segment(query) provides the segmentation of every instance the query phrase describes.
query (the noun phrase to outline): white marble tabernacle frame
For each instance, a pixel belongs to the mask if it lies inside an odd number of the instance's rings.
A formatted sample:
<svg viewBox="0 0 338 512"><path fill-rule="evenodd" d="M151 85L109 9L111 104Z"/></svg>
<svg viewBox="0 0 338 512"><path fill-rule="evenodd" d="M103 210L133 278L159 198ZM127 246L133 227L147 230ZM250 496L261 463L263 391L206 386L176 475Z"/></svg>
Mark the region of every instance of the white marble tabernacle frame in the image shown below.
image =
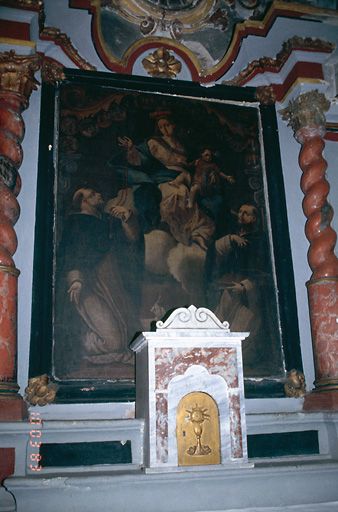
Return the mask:
<svg viewBox="0 0 338 512"><path fill-rule="evenodd" d="M177 308L165 322L156 322L157 332L144 332L130 345L136 354L136 417L145 421L144 444L144 460L146 471L181 471L205 469L205 465L178 467L176 424L177 407L180 400L189 393L198 391L208 393L217 404L220 424L220 444L221 464L207 467L213 470L240 464L248 467L242 354L241 343L250 333L230 332L228 322L220 322L212 312L205 308L188 307L190 308Z"/></svg>

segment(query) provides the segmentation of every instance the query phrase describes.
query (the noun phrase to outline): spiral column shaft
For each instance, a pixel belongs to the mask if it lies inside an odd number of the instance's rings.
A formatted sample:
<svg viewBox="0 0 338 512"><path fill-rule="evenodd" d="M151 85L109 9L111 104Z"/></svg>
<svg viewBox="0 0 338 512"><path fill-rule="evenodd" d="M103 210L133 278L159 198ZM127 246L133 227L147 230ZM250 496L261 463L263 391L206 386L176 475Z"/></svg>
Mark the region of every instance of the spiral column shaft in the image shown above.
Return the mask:
<svg viewBox="0 0 338 512"><path fill-rule="evenodd" d="M36 88L36 81L33 73L40 68L40 59L37 55L29 56L18 56L13 51L0 54L0 419L5 421L22 419L25 414L25 408L22 398L18 393L17 376L17 281L19 273L13 260L13 256L17 248L17 238L13 227L19 218L20 208L16 197L20 193L21 181L18 171L23 159L23 153L21 145L24 135L24 124L21 114L28 106L28 101L32 90Z"/></svg>
<svg viewBox="0 0 338 512"><path fill-rule="evenodd" d="M296 99L291 101L287 109L281 111L284 119L288 119L295 132L295 138L302 145L299 157L299 164L302 170L301 187L304 194L303 209L306 219L305 232L310 244L308 255L308 261L313 274L307 284L316 379L315 388L311 394L306 397L304 404L304 409L331 410L338 410L338 260L334 252L337 236L331 225L333 210L327 199L330 187L325 175L327 163L323 156L325 128L325 115L330 106L330 102L321 94L315 91L301 95Z"/></svg>

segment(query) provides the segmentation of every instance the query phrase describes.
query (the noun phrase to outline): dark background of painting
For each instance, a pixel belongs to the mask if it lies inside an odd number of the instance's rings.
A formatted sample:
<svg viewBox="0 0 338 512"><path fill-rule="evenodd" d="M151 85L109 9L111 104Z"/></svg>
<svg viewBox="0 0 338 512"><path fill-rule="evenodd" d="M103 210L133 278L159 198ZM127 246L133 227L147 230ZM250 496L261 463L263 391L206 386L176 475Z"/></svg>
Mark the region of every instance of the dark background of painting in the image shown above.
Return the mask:
<svg viewBox="0 0 338 512"><path fill-rule="evenodd" d="M177 135L188 153L188 162L198 158L202 147L208 145L212 147L217 154L216 162L223 171L234 176L236 180L236 186L231 188L228 205L235 210L245 201L251 201L263 207L264 201L261 176L257 119L257 108L190 99L182 99L147 93L136 93L80 86L76 88L72 85L62 87L60 111L60 124L58 188L58 214L60 219L67 214L73 192L85 182L100 188L106 199L114 198L121 187L121 181L116 179L107 161L114 156L117 164L126 165L123 148L118 145L118 137L129 136L136 145L155 134L155 121L150 115L159 108L171 111L176 124ZM64 127L70 119L74 119L76 133L65 133ZM76 139L76 149L70 144ZM99 108L103 103L106 108ZM105 121L109 126L103 125Z"/></svg>

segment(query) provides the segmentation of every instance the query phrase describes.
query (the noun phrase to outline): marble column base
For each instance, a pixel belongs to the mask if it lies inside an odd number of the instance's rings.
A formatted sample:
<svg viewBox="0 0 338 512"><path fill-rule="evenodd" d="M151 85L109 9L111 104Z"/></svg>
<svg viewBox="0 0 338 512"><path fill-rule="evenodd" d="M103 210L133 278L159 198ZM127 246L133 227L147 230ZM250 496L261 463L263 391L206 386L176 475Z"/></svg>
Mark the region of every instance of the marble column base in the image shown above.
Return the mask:
<svg viewBox="0 0 338 512"><path fill-rule="evenodd" d="M13 474L14 474L15 466L15 448L0 448L0 487L3 480Z"/></svg>
<svg viewBox="0 0 338 512"><path fill-rule="evenodd" d="M20 395L16 395L15 397L11 398L0 398L0 422L15 421L20 421L24 420L28 418L27 405L26 403Z"/></svg>
<svg viewBox="0 0 338 512"><path fill-rule="evenodd" d="M17 283L19 272L16 268L9 265L0 264L0 368L0 421L20 421L27 417L27 409L26 404L23 399L18 393L19 389L17 382L17 289ZM4 248L0 248L0 257L2 260L7 253ZM0 221L0 225L3 226Z"/></svg>
<svg viewBox="0 0 338 512"><path fill-rule="evenodd" d="M310 280L307 284L310 312L311 326L316 379L315 385L316 389L324 391L324 388L329 391L331 386L338 384L338 277L324 277Z"/></svg>
<svg viewBox="0 0 338 512"><path fill-rule="evenodd" d="M338 411L338 389L327 391L314 391L306 396L304 402L303 406L303 410L310 411Z"/></svg>

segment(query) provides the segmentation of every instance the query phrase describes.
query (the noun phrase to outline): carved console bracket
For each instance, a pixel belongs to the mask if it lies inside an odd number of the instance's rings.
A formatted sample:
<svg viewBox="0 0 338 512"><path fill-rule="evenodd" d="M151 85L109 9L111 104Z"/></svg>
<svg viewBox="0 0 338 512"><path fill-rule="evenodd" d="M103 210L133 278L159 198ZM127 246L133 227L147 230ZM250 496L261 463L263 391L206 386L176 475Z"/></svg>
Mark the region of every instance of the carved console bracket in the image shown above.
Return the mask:
<svg viewBox="0 0 338 512"><path fill-rule="evenodd" d="M286 381L284 387L286 396L289 397L296 397L294 398L304 397L306 393L305 377L302 373L294 369L289 372L288 373Z"/></svg>
<svg viewBox="0 0 338 512"><path fill-rule="evenodd" d="M258 86L256 90L256 99L263 105L270 105L275 104L277 98L273 88L273 86Z"/></svg>
<svg viewBox="0 0 338 512"><path fill-rule="evenodd" d="M36 377L29 379L29 383L25 390L26 394L26 398L28 402L32 405L37 405L42 406L46 405L55 401L56 393L56 387L49 384L49 379L46 373L44 375Z"/></svg>

